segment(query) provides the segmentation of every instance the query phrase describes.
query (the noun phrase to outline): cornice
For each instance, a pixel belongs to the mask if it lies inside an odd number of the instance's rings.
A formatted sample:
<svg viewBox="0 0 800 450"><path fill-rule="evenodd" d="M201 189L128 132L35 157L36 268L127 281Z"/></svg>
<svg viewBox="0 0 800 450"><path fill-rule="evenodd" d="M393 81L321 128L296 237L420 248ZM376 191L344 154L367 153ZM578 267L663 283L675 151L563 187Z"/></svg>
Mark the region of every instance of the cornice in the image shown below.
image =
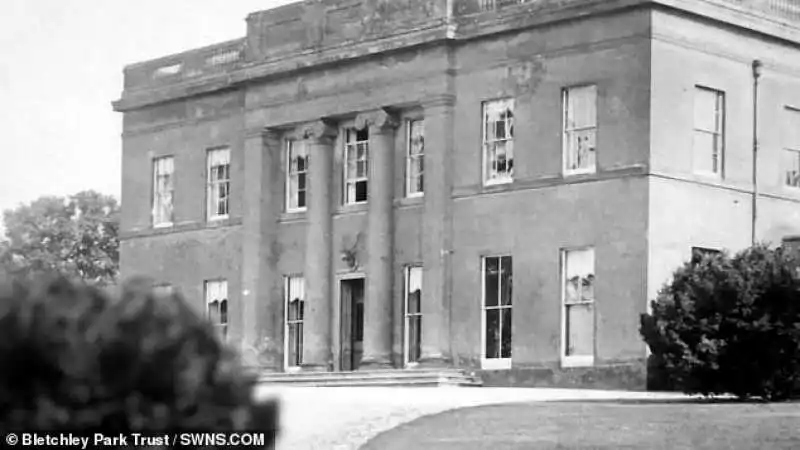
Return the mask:
<svg viewBox="0 0 800 450"><path fill-rule="evenodd" d="M126 112L147 106L225 89L237 88L252 82L293 75L299 72L357 60L392 51L420 46L464 42L496 34L546 25L562 21L580 19L628 9L649 7L669 9L717 21L800 46L800 25L767 14L740 8L723 0L585 0L570 2L530 2L506 8L498 12L481 12L452 17L450 22L436 19L408 31L355 43L348 42L322 49L306 50L298 54L278 55L266 61L246 63L228 71L161 87L126 90L121 98L112 104L117 112Z"/></svg>

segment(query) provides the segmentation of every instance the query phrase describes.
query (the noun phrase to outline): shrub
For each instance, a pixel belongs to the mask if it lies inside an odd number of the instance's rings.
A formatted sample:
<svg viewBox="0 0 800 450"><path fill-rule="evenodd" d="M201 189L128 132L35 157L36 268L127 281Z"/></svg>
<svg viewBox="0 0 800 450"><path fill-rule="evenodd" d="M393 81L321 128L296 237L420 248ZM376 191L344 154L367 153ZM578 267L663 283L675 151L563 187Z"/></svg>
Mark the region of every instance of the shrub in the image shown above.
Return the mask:
<svg viewBox="0 0 800 450"><path fill-rule="evenodd" d="M273 435L277 427L277 402L258 404L253 395L255 379L245 373L234 354L219 342L211 326L191 309L179 296L155 297L148 283L141 281L128 283L114 296L98 289L56 278L35 283L18 281L6 285L0 296L0 428L7 430L66 430L124 432L235 431L263 431Z"/></svg>
<svg viewBox="0 0 800 450"><path fill-rule="evenodd" d="M691 394L732 394L740 398L758 397L770 400L781 400L800 394L800 281L796 275L797 260L785 250L756 246L731 257L726 254L707 256L689 262L675 272L672 282L663 288L652 305L652 313L642 315L640 332L652 352L651 367L661 372L660 384L677 388Z"/></svg>

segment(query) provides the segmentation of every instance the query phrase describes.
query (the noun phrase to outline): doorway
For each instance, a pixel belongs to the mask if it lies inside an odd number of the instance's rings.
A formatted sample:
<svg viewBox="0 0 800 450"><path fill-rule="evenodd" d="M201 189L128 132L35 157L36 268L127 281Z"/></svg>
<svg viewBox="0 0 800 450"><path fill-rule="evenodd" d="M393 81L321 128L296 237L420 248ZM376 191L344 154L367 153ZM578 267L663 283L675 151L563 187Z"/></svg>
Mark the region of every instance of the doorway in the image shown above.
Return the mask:
<svg viewBox="0 0 800 450"><path fill-rule="evenodd" d="M365 283L364 278L342 279L340 283L341 315L341 371L354 371L358 370L363 354L364 316L364 291Z"/></svg>

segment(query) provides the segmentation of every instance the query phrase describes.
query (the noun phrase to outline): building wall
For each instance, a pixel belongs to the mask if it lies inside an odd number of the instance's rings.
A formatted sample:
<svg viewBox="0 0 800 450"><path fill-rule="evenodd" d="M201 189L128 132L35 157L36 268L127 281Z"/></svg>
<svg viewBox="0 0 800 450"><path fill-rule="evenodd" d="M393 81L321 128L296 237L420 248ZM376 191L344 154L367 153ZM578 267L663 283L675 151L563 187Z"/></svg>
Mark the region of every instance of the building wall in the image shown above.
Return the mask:
<svg viewBox="0 0 800 450"><path fill-rule="evenodd" d="M649 239L650 245L648 298L652 300L676 268L689 259L692 247L708 247L735 252L750 246L752 229L753 85L752 61L759 58L764 64L759 90L759 140L758 175L759 191L756 239L778 245L783 237L800 232L800 192L784 188L780 154L788 126L784 110L786 105L800 105L800 51L797 47L738 30L721 27L713 23L656 10L653 14L651 161ZM719 181L693 174L692 161L693 97L696 84L724 91L726 99L724 176Z"/></svg>
<svg viewBox="0 0 800 450"><path fill-rule="evenodd" d="M199 311L204 311L203 282L210 279L227 278L231 305L237 305L240 297L242 196L243 190L243 96L236 91L165 104L126 114L124 124L122 201L120 267L123 277L140 276L150 277L157 283L168 283L179 289ZM227 145L231 151L231 182L230 219L209 223L206 219L206 153L208 149ZM152 229L153 158L169 155L175 156L174 226L166 229ZM231 308L231 333L237 334L241 318L237 309Z"/></svg>

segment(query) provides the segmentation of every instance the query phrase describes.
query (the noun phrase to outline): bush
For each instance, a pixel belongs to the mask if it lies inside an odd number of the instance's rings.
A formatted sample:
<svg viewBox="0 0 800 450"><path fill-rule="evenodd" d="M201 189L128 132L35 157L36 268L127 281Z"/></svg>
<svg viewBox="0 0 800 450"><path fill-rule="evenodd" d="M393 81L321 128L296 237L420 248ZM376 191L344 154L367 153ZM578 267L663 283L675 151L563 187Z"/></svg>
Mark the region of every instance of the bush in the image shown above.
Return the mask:
<svg viewBox="0 0 800 450"><path fill-rule="evenodd" d="M212 327L198 315L179 296L155 297L148 283L140 281L127 284L118 296L60 278L34 283L16 281L6 285L0 296L0 428L5 430L102 431L112 432L261 431L273 435L277 427L277 402L258 404L253 395L255 379L247 374L234 355L218 341Z"/></svg>
<svg viewBox="0 0 800 450"><path fill-rule="evenodd" d="M650 366L661 373L650 380L691 394L732 394L740 398L758 397L770 400L782 400L800 394L800 281L796 275L797 259L782 249L771 250L765 246L756 246L732 257L722 254L694 259L675 272L672 282L663 288L652 305L652 313L642 315L640 332L652 352Z"/></svg>

